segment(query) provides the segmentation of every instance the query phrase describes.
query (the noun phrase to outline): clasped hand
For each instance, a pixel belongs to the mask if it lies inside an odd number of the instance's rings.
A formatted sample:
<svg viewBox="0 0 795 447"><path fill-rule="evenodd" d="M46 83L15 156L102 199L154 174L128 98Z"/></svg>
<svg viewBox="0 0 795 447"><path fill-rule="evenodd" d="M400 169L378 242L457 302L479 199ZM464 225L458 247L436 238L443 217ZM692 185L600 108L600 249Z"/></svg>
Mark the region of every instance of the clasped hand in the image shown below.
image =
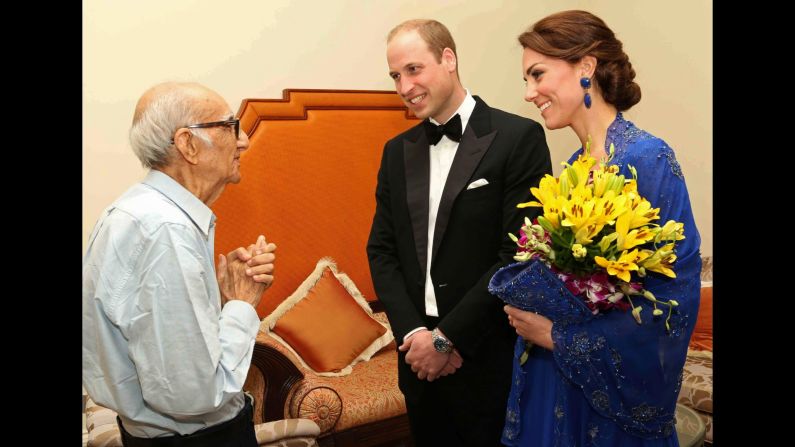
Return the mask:
<svg viewBox="0 0 795 447"><path fill-rule="evenodd" d="M272 243L267 243L265 237L260 235L255 243L250 245L246 248L240 247L232 251L227 255L220 254L217 266L217 278L220 290L222 307L229 300L235 299L245 301L256 307L260 300L263 293L273 282L275 254L276 245Z"/></svg>
<svg viewBox="0 0 795 447"><path fill-rule="evenodd" d="M430 330L422 330L411 335L398 349L401 351L408 351L405 357L406 363L410 365L413 372L415 372L420 380L427 380L431 382L440 377L455 373L456 370L462 366L463 360L459 352L455 349L450 353L444 353L438 352L434 347Z"/></svg>

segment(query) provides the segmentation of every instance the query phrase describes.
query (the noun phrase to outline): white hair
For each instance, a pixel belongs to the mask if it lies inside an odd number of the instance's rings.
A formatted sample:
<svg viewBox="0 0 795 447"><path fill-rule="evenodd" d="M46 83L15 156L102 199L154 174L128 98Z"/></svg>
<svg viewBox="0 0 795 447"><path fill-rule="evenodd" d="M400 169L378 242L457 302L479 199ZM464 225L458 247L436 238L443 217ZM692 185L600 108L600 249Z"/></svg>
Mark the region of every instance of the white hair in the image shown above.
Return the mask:
<svg viewBox="0 0 795 447"><path fill-rule="evenodd" d="M194 83L178 83L170 82L157 85L150 90L156 89L156 97L147 104L143 110L137 111L129 132L129 139L133 151L145 168L154 168L166 165L174 150L172 140L176 130L189 124L197 123L206 112L197 100L204 86ZM211 145L211 141L204 129L190 129L191 133Z"/></svg>

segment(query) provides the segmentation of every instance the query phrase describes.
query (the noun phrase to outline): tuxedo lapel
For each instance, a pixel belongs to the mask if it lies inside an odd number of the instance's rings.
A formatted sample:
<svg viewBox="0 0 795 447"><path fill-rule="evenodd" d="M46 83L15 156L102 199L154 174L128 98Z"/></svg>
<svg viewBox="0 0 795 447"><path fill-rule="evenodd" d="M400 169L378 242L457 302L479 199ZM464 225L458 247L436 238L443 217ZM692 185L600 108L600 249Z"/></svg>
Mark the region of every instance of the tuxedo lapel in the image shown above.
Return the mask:
<svg viewBox="0 0 795 447"><path fill-rule="evenodd" d="M488 106L479 98L475 96L476 106L464 132L452 164L445 184L440 202L435 225L431 265L436 256L448 224L452 207L458 194L462 191L486 152L497 133L496 131L492 131L488 114ZM426 187L426 206L427 210L427 185ZM427 231L427 211L425 225Z"/></svg>
<svg viewBox="0 0 795 447"><path fill-rule="evenodd" d="M418 261L422 269L423 275L426 270L428 240L429 198L430 166L430 156L428 140L423 132L416 141L404 140L404 166L405 172L407 205L411 221Z"/></svg>

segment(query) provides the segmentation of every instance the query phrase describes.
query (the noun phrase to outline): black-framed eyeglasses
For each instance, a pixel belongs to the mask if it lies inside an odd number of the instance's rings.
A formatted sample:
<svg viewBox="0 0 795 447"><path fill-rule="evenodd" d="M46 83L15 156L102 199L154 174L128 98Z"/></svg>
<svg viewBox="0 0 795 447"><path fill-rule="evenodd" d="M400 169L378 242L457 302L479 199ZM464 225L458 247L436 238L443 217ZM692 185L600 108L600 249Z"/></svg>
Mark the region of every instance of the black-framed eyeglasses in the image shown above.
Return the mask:
<svg viewBox="0 0 795 447"><path fill-rule="evenodd" d="M235 135L236 139L239 139L240 119L231 119L229 120L212 122L202 123L193 124L184 126L182 127L189 128L205 128L223 126L234 126ZM170 144L174 143L173 137Z"/></svg>

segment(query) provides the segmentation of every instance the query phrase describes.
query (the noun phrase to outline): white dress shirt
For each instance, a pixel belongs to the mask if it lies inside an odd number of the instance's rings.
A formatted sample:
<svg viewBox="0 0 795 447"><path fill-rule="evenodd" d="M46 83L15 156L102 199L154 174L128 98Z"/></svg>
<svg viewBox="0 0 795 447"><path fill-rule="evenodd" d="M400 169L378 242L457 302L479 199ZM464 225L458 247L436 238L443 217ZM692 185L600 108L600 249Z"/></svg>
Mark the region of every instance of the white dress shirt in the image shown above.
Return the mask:
<svg viewBox="0 0 795 447"><path fill-rule="evenodd" d="M133 436L150 438L178 433L186 434L227 421L237 415L244 405L244 395L241 390L247 374L260 321L254 308L244 301L231 300L221 309L214 264L214 245L215 217L210 209L195 196L170 177L153 169L142 182L133 186L104 211L91 234L83 264L83 318L82 341L84 387L95 402L117 412L126 430Z"/></svg>
<svg viewBox="0 0 795 447"><path fill-rule="evenodd" d="M438 309L431 274L431 264L435 226L439 205L447 178L459 144L444 135L437 144L430 146L430 172L428 238L424 302L426 315L438 317ZM456 114L460 115L462 132L466 127L475 107L476 102L467 89L465 98L457 110L450 118L454 117ZM418 327L406 334L404 340L417 331L428 328ZM441 124L429 117L431 122L437 125Z"/></svg>

